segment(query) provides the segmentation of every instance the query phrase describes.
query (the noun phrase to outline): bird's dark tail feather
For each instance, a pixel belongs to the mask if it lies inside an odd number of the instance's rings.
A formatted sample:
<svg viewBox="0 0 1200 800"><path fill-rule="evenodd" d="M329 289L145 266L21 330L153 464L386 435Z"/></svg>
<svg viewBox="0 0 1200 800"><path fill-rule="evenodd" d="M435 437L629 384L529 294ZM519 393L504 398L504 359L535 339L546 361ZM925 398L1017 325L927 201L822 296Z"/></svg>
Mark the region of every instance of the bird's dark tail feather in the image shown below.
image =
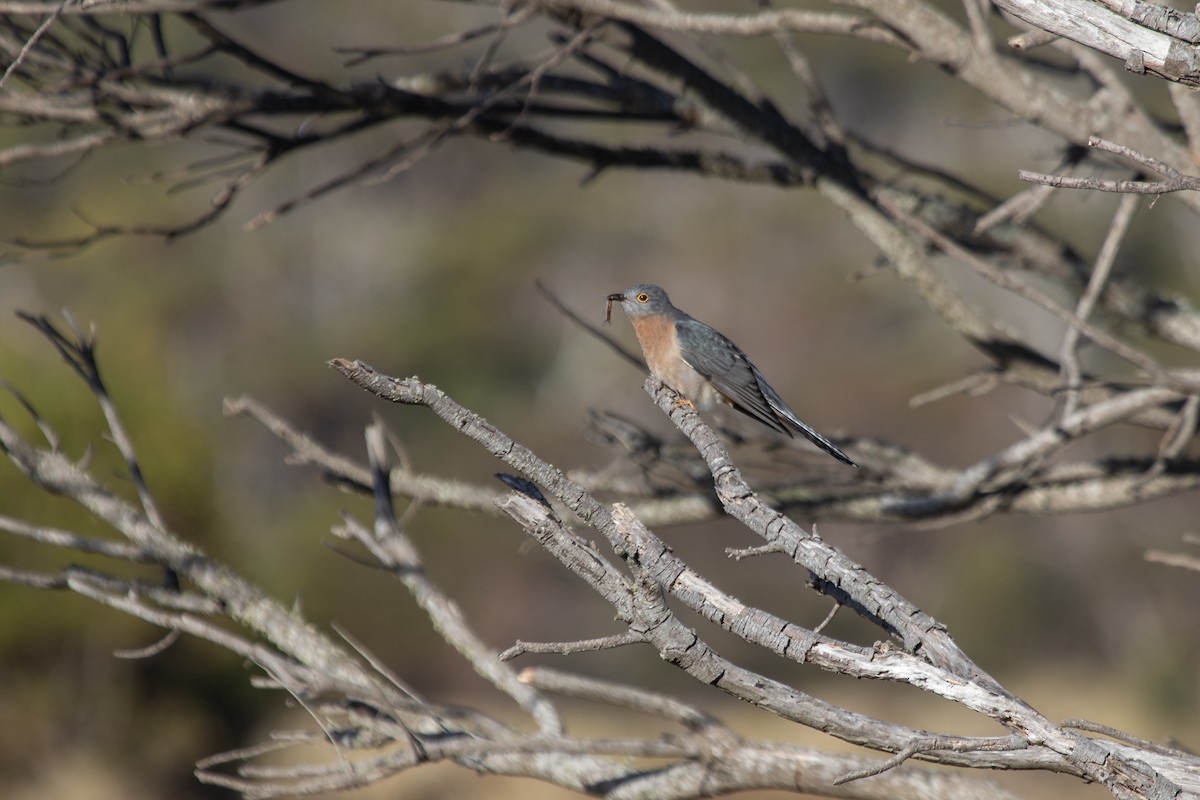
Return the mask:
<svg viewBox="0 0 1200 800"><path fill-rule="evenodd" d="M789 427L800 433L818 447L838 460L850 466L858 468L857 464L828 439L802 421L787 405L756 368L751 365L759 387L779 425L779 428L790 435Z"/></svg>
<svg viewBox="0 0 1200 800"><path fill-rule="evenodd" d="M858 465L854 462L842 451L828 439L801 421L783 417L785 422L803 435L811 442L838 460L857 469Z"/></svg>

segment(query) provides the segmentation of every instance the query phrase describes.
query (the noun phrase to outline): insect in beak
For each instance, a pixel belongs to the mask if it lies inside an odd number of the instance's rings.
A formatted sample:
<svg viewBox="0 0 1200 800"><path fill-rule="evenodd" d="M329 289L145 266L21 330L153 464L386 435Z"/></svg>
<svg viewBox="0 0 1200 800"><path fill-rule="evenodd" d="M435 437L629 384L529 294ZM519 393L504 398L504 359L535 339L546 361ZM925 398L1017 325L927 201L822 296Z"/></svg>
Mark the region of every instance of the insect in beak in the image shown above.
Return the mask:
<svg viewBox="0 0 1200 800"><path fill-rule="evenodd" d="M624 295L619 293L609 294L607 298L605 324L609 324L611 320L612 303L615 301L619 302L624 300Z"/></svg>

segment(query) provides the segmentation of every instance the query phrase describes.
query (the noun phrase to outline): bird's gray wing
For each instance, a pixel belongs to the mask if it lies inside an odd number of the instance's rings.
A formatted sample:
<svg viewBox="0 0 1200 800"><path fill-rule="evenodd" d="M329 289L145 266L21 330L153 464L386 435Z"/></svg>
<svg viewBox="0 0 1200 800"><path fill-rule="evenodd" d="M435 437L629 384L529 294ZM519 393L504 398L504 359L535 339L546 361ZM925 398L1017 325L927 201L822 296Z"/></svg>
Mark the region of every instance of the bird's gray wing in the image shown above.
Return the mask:
<svg viewBox="0 0 1200 800"><path fill-rule="evenodd" d="M793 429L831 456L851 466L857 466L850 458L827 438L802 421L770 385L762 374L737 345L709 326L693 319L677 321L676 326L681 356L691 367L709 379L710 383L738 410L774 429L792 436Z"/></svg>
<svg viewBox="0 0 1200 800"><path fill-rule="evenodd" d="M681 357L690 366L710 381L714 388L738 410L756 419L771 428L791 435L772 407L762 388L767 385L758 371L738 346L711 327L694 319L688 318L676 321L676 330Z"/></svg>

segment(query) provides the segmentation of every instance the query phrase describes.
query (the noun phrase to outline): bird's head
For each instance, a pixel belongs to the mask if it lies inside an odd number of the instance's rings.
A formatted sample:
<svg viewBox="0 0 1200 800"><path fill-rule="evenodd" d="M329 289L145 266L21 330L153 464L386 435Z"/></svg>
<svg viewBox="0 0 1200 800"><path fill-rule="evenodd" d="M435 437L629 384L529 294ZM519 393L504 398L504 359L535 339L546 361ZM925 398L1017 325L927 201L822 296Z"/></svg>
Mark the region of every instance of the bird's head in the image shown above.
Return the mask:
<svg viewBox="0 0 1200 800"><path fill-rule="evenodd" d="M638 284L630 287L623 292L609 295L607 299L610 303L615 302L621 303L627 315L631 317L637 317L663 314L673 309L672 305L666 292L657 285L649 284Z"/></svg>

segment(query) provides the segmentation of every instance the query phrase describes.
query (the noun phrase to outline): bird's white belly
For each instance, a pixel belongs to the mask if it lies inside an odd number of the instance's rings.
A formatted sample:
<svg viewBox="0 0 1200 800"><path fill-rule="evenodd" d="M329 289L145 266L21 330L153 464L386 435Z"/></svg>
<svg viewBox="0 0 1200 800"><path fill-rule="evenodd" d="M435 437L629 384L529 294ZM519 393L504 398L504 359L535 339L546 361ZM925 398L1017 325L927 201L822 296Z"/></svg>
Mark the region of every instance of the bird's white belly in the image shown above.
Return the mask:
<svg viewBox="0 0 1200 800"><path fill-rule="evenodd" d="M706 378L685 363L681 361L679 368L671 381L659 376L661 380L694 404L697 408L706 410L713 407L722 398Z"/></svg>

